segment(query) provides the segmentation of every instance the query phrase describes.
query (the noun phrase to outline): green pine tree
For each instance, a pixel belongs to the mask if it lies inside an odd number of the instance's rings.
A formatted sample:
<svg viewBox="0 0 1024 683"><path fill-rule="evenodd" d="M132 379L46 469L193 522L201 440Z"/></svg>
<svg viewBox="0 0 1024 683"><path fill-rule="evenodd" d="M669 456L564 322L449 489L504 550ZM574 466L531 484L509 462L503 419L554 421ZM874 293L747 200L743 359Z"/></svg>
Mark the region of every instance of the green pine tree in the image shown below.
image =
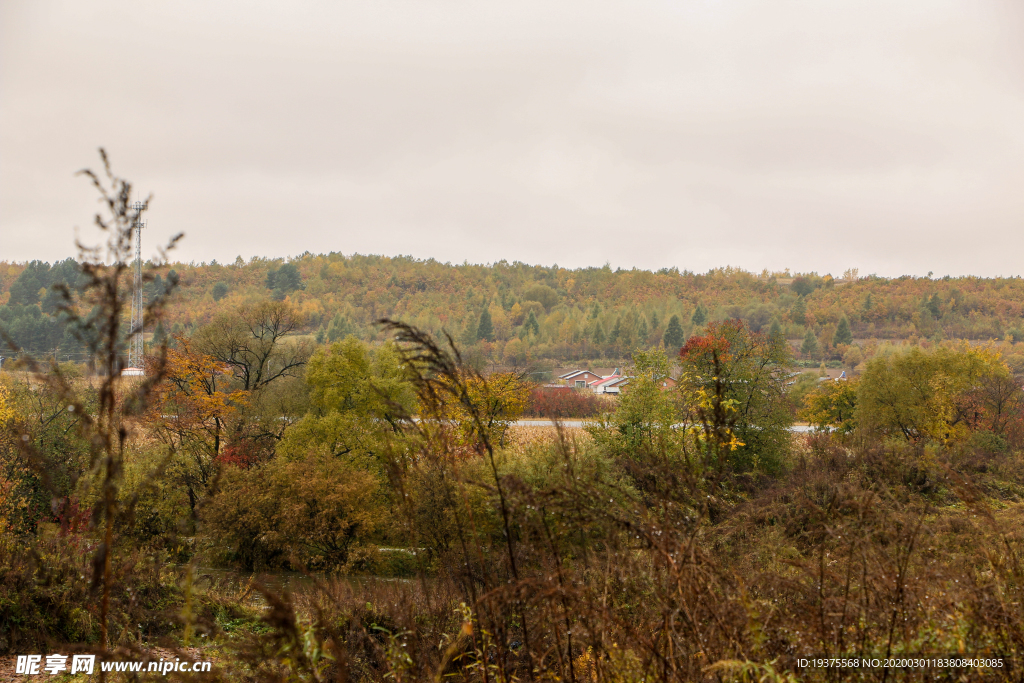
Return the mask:
<svg viewBox="0 0 1024 683"><path fill-rule="evenodd" d="M611 333L608 340L610 344L615 344L619 339L622 334L621 318L617 318L615 324Z"/></svg>
<svg viewBox="0 0 1024 683"><path fill-rule="evenodd" d="M818 355L818 341L812 329L808 329L804 338L801 348L801 353L807 357L812 358Z"/></svg>
<svg viewBox="0 0 1024 683"><path fill-rule="evenodd" d="M167 339L167 334L162 321L159 321L153 335L152 342L153 346L158 346L164 343Z"/></svg>
<svg viewBox="0 0 1024 683"><path fill-rule="evenodd" d="M873 306L872 297L869 292L864 301L863 306L863 311L867 311L871 310L872 306Z"/></svg>
<svg viewBox="0 0 1024 683"><path fill-rule="evenodd" d="M935 319L939 319L941 316L940 302L941 303L940 299L937 293L933 294L927 304L927 308Z"/></svg>
<svg viewBox="0 0 1024 683"><path fill-rule="evenodd" d="M666 349L673 355L677 353L685 343L685 336L680 323L678 315L673 315L670 319L666 328L663 339Z"/></svg>
<svg viewBox="0 0 1024 683"><path fill-rule="evenodd" d="M798 324L803 325L807 323L806 314L806 303L803 297L801 295L791 309L790 314L793 321Z"/></svg>
<svg viewBox="0 0 1024 683"><path fill-rule="evenodd" d="M651 315L650 324L652 330L657 330L660 324L660 319L656 311Z"/></svg>
<svg viewBox="0 0 1024 683"><path fill-rule="evenodd" d="M848 345L853 342L853 337L849 322L845 315L840 319L833 337L833 346Z"/></svg>
<svg viewBox="0 0 1024 683"><path fill-rule="evenodd" d="M772 345L776 347L785 347L786 343L786 340L783 334L781 325L778 319L773 319L769 332L769 340Z"/></svg>
<svg viewBox="0 0 1024 683"><path fill-rule="evenodd" d="M539 324L534 312L531 309L524 324L525 329L536 336L539 336Z"/></svg>
<svg viewBox="0 0 1024 683"><path fill-rule="evenodd" d="M484 341L493 341L494 337L494 332L492 320L488 308L485 307L481 315L476 334L477 340Z"/></svg>
<svg viewBox="0 0 1024 683"><path fill-rule="evenodd" d="M346 316L339 312L333 317L326 330L326 339L331 343L342 340L352 333L352 329Z"/></svg>
<svg viewBox="0 0 1024 683"><path fill-rule="evenodd" d="M647 320L643 315L641 315L637 330L638 341L642 346L646 346L650 332Z"/></svg>
<svg viewBox="0 0 1024 683"><path fill-rule="evenodd" d="M595 326L594 332L592 337L594 345L601 345L605 343L606 337L602 326L600 322L597 322Z"/></svg>
<svg viewBox="0 0 1024 683"><path fill-rule="evenodd" d="M39 305L42 312L51 315L56 314L61 305L64 304L64 297L56 287L50 287L46 292Z"/></svg>
<svg viewBox="0 0 1024 683"><path fill-rule="evenodd" d="M691 321L694 325L702 325L707 319L707 314L705 310L702 305L698 304L694 311L692 316Z"/></svg>
<svg viewBox="0 0 1024 683"><path fill-rule="evenodd" d="M469 347L474 345L477 340L477 326L475 320L472 319L468 320L462 333L459 337L459 341L462 347Z"/></svg>

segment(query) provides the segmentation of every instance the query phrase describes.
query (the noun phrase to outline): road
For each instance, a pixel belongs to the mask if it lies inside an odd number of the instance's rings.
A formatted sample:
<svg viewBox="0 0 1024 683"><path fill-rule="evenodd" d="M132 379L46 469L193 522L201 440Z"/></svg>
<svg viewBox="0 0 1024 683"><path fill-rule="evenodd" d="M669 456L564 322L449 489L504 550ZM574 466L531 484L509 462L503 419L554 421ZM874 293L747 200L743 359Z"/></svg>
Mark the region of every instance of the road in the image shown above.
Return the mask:
<svg viewBox="0 0 1024 683"><path fill-rule="evenodd" d="M553 421L542 419L523 419L511 424L512 426L519 427L545 427L552 428L555 426ZM585 421L580 419L565 419L560 422L564 427L575 428L583 428ZM790 430L796 433L809 433L813 429L808 425L793 425Z"/></svg>

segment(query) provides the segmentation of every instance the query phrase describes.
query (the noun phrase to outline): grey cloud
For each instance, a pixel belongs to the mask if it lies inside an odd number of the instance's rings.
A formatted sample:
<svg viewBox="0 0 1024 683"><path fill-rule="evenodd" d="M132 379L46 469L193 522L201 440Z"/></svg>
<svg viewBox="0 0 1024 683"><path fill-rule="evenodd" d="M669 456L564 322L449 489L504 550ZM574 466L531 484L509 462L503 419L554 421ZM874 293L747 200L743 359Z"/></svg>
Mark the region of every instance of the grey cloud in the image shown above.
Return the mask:
<svg viewBox="0 0 1024 683"><path fill-rule="evenodd" d="M107 146L118 170L155 194L152 240L183 229L188 235L179 257L200 260L335 250L414 255L452 261L513 259L546 263L705 269L720 265L872 272L1015 274L1024 208L1018 189L1024 180L1024 78L1021 4L994 0L831 3L740 0L619 3L461 3L429 0L417 2L198 3L16 2L0 5L0 221L7 259L55 258L71 252L70 225L87 225L93 205L87 188L70 173L96 161L95 146Z"/></svg>

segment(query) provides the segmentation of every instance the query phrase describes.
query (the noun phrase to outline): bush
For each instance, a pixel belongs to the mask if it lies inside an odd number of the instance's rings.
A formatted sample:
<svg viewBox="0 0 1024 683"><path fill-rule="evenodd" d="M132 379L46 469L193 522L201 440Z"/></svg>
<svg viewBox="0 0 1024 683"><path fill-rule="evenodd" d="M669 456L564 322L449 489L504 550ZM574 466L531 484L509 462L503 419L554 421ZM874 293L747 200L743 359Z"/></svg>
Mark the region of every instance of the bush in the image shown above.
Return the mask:
<svg viewBox="0 0 1024 683"><path fill-rule="evenodd" d="M536 388L531 392L529 404L524 414L531 417L554 418L585 418L594 417L610 408L608 401L586 390Z"/></svg>
<svg viewBox="0 0 1024 683"><path fill-rule="evenodd" d="M90 553L98 543L83 534L63 534L41 539L21 539L5 534L0 536L0 654L39 651L55 642L95 644L100 640L100 598L94 587L94 567ZM112 637L111 645L136 642L138 637L163 635L171 632L174 619L166 613L168 607L181 599L180 592L172 576L141 552L115 553L112 559L112 570L119 580L111 585L108 630Z"/></svg>
<svg viewBox="0 0 1024 683"><path fill-rule="evenodd" d="M227 542L229 557L249 569L271 565L283 566L295 563L300 567L353 570L366 560L365 553L356 552L365 541L385 525L387 517L381 484L365 463L357 464L338 457L310 458L293 461L276 458L263 466L244 470L228 466L224 472L220 491L209 504L204 515L206 534L213 539Z"/></svg>

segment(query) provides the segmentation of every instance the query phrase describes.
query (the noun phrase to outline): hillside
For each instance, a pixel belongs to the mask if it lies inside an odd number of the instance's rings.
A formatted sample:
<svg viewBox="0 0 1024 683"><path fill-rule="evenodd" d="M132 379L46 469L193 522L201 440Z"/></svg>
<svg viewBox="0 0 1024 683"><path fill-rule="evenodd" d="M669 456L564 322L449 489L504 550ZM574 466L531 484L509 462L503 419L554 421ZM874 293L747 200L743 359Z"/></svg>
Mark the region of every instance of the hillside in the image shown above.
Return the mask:
<svg viewBox="0 0 1024 683"><path fill-rule="evenodd" d="M289 300L304 316L306 332L325 342L351 334L370 341L382 338L373 321L385 316L401 319L436 333L447 329L464 347L473 347L486 358L513 363L539 359L562 361L627 358L633 348L664 343L671 319L678 316L680 330L668 333L669 345L678 344L704 321L739 316L754 329L766 331L774 324L808 360L839 359L850 350L850 340L837 332L844 317L858 346L877 340L936 341L942 339L1024 341L1024 282L1019 278L902 278L860 277L852 270L839 280L829 275L777 273L755 274L727 267L700 274L668 268L657 272L600 268L571 269L503 262L487 265L453 264L415 258L333 254L305 255L289 261L259 258L231 263L173 264L155 270L160 276L146 287L150 293L176 274L181 284L167 318L169 328L149 332L185 335L227 308L270 297ZM55 315L50 286L74 272L74 262L21 264L0 262L0 325L20 345L34 352L75 359L78 348ZM856 365L857 352L846 358Z"/></svg>

